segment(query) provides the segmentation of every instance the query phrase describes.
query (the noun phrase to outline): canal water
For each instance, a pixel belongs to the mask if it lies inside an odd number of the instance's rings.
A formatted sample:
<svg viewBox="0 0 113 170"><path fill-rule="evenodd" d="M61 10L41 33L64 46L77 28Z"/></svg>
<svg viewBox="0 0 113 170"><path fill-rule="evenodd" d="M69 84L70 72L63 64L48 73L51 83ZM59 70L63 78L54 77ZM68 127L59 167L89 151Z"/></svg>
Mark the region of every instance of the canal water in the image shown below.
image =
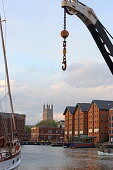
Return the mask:
<svg viewBox="0 0 113 170"><path fill-rule="evenodd" d="M97 153L97 149L95 148L83 148L75 149L59 147L55 147L42 145L25 145L23 146L22 147L22 160L21 164L18 169L19 170L113 170L113 156L98 156Z"/></svg>

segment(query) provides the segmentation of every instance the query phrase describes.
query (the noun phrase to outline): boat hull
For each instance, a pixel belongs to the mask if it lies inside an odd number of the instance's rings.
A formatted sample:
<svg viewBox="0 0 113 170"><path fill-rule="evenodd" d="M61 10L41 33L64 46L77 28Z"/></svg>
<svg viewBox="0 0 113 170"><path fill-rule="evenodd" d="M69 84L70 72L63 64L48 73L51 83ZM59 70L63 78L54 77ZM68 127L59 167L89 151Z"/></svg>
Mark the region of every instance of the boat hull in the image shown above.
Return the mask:
<svg viewBox="0 0 113 170"><path fill-rule="evenodd" d="M100 151L97 151L98 155L103 156L113 156L113 153L104 152Z"/></svg>
<svg viewBox="0 0 113 170"><path fill-rule="evenodd" d="M93 148L94 146L94 144L92 143L71 143L69 147L74 148Z"/></svg>
<svg viewBox="0 0 113 170"><path fill-rule="evenodd" d="M6 159L2 161L0 161L0 170L17 170L17 168L20 164L21 163L21 159L20 152L17 153L9 158Z"/></svg>

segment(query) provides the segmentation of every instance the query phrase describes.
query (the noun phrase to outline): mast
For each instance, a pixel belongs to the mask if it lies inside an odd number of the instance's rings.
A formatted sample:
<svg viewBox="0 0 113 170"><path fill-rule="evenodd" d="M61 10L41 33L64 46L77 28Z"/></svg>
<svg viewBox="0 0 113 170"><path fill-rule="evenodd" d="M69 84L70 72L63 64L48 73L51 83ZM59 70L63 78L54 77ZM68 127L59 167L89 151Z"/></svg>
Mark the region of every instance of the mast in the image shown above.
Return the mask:
<svg viewBox="0 0 113 170"><path fill-rule="evenodd" d="M9 77L8 68L7 60L6 53L5 45L4 40L3 31L2 27L2 23L4 20L2 22L1 17L0 15L0 28L2 43L3 53L4 57L5 69L6 73L6 77L8 89L9 98L10 102L11 110L11 118L12 116L11 125L13 129L14 127L14 132L16 132L16 129L14 117L14 111L12 99L10 85ZM13 133L12 131L12 142L14 138Z"/></svg>

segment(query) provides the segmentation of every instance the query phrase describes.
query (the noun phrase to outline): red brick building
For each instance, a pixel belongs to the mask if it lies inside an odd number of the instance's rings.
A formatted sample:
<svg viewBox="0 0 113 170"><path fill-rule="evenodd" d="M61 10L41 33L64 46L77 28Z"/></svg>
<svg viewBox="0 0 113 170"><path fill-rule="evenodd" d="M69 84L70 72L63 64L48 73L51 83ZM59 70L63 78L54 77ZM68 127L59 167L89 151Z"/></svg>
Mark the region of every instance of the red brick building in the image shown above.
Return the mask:
<svg viewBox="0 0 113 170"><path fill-rule="evenodd" d="M113 143L113 109L112 107L109 111L109 142Z"/></svg>
<svg viewBox="0 0 113 170"><path fill-rule="evenodd" d="M55 127L47 125L41 125L43 126L36 127L32 127L31 130L31 140L34 141L41 141L48 142L46 141L53 142L63 142L64 132L64 128Z"/></svg>
<svg viewBox="0 0 113 170"><path fill-rule="evenodd" d="M64 113L62 114L65 115L65 125L64 136L64 140L65 142L69 142L70 138L73 137L74 137L74 119L75 107L71 106L67 106L65 109Z"/></svg>
<svg viewBox="0 0 113 170"><path fill-rule="evenodd" d="M103 142L108 141L108 124L109 110L112 106L113 108L113 101L97 100L93 100L90 106L88 113L88 136L95 136L96 138L94 140L95 143L99 142Z"/></svg>
<svg viewBox="0 0 113 170"><path fill-rule="evenodd" d="M10 119L11 115L10 113L6 113L0 112L0 137L6 135L10 138L11 138L11 117ZM23 141L24 137L24 133L25 119L26 116L23 114L14 114L14 117L17 131L18 137L18 139L21 141L19 142Z"/></svg>
<svg viewBox="0 0 113 170"><path fill-rule="evenodd" d="M88 133L88 118L87 120L88 111L90 104L91 103L78 103L75 107L71 106L67 106L63 114L64 116L65 114L65 125L64 140L65 142L69 142L71 139L71 138L82 135L87 135Z"/></svg>
<svg viewBox="0 0 113 170"><path fill-rule="evenodd" d="M78 103L75 108L74 119L74 136L87 135L88 133L88 110L90 106L90 103Z"/></svg>

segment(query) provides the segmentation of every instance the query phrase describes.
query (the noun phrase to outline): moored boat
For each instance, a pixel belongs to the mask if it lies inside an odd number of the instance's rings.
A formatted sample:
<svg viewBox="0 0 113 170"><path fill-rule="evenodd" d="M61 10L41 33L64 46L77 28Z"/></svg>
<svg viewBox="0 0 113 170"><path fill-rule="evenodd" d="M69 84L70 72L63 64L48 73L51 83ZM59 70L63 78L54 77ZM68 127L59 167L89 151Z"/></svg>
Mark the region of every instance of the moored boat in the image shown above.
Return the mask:
<svg viewBox="0 0 113 170"><path fill-rule="evenodd" d="M113 156L113 153L111 152L107 152L97 151L98 155L103 156Z"/></svg>
<svg viewBox="0 0 113 170"><path fill-rule="evenodd" d="M94 144L92 143L85 143L81 142L77 142L75 143L70 143L70 146L68 147L75 148L93 148L94 146Z"/></svg>
<svg viewBox="0 0 113 170"><path fill-rule="evenodd" d="M21 154L21 150L20 143L17 137L16 125L15 124L14 112L12 98L10 87L9 75L8 70L7 60L6 56L6 52L4 40L3 34L2 23L5 20L1 20L1 16L0 19L0 29L2 44L3 53L5 66L6 82L6 86L5 88L7 92L4 97L0 102L1 106L2 105L1 101L8 96L9 103L10 107L10 113L9 128L4 121L4 119L2 116L3 129L4 131L3 136L0 137L0 170L16 170L19 165L21 161L20 154ZM4 113L3 110L2 112Z"/></svg>
<svg viewBox="0 0 113 170"><path fill-rule="evenodd" d="M21 151L20 144L18 143L19 142L15 140L12 144L12 142L6 144L0 148L0 170L11 170L15 169L20 165L21 161L20 153Z"/></svg>

